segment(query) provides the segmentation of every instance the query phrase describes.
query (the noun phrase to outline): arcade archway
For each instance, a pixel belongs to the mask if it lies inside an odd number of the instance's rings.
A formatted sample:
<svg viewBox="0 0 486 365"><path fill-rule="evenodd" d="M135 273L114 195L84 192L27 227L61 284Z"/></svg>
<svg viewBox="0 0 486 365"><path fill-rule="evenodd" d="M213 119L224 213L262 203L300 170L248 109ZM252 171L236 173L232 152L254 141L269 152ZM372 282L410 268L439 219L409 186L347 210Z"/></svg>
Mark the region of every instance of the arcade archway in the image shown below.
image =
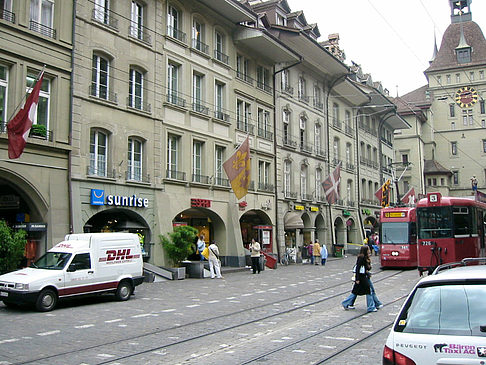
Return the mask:
<svg viewBox="0 0 486 365"><path fill-rule="evenodd" d="M252 209L242 215L240 219L240 226L243 244L247 250L252 238L254 238L259 241L262 247L262 251L269 253L273 253L273 228L271 220L265 212L261 210Z"/></svg>

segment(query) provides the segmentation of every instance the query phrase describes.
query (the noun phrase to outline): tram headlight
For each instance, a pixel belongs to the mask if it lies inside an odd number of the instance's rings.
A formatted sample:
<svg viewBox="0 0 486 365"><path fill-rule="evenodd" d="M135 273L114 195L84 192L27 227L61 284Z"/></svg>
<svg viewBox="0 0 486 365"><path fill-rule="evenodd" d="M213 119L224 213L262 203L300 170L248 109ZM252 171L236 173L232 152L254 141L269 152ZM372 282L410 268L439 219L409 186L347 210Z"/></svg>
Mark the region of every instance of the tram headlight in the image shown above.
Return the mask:
<svg viewBox="0 0 486 365"><path fill-rule="evenodd" d="M399 254L400 253L396 251L392 251L391 254L393 256L398 256Z"/></svg>

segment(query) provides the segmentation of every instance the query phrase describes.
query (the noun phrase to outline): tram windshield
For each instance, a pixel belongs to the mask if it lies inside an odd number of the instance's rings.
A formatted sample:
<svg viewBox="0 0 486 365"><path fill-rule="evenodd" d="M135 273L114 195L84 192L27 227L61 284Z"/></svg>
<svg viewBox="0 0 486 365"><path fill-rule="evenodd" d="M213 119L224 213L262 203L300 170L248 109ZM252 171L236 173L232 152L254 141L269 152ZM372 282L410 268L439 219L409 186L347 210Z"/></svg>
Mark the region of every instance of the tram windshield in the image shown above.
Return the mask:
<svg viewBox="0 0 486 365"><path fill-rule="evenodd" d="M452 207L435 207L421 208L417 209L417 218L419 229L419 239L444 238L449 238L453 237L453 230Z"/></svg>
<svg viewBox="0 0 486 365"><path fill-rule="evenodd" d="M398 244L409 243L409 227L410 223L406 222L384 222L381 226L382 237L381 238L381 244Z"/></svg>

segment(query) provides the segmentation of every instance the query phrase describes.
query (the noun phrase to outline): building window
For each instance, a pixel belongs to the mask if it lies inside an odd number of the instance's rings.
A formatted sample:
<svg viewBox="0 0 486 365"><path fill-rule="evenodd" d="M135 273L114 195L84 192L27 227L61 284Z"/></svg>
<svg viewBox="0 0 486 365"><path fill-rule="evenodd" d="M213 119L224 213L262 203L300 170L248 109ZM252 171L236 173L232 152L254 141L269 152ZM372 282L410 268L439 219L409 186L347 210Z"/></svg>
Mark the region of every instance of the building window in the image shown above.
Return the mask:
<svg viewBox="0 0 486 365"><path fill-rule="evenodd" d="M485 109L485 102L484 100L480 100L480 104L479 102L480 108L480 112L481 114L485 114L486 110Z"/></svg>
<svg viewBox="0 0 486 365"><path fill-rule="evenodd" d="M215 180L216 185L223 185L223 178L224 180L223 170L224 154L225 148L221 146L216 146L215 151L215 176L216 182Z"/></svg>
<svg viewBox="0 0 486 365"><path fill-rule="evenodd" d="M479 79L482 80L484 79L484 71L480 70L482 71L479 71Z"/></svg>
<svg viewBox="0 0 486 365"><path fill-rule="evenodd" d="M451 83L451 75L446 75L446 83L449 84Z"/></svg>
<svg viewBox="0 0 486 365"><path fill-rule="evenodd" d="M335 138L333 142L334 163L336 165L339 163L340 159L340 152L339 143L339 139ZM370 153L371 155L371 150L369 150L369 159L371 159Z"/></svg>
<svg viewBox="0 0 486 365"><path fill-rule="evenodd" d="M181 66L175 63L169 62L168 65L168 81L167 85L168 93L168 101L169 103L184 107L185 105L185 100L179 96L180 94L179 85L180 87L180 80Z"/></svg>
<svg viewBox="0 0 486 365"><path fill-rule="evenodd" d="M90 135L90 162L89 175L93 175L105 177L107 176L107 157L108 139L106 134L100 131L95 130L91 130Z"/></svg>
<svg viewBox="0 0 486 365"><path fill-rule="evenodd" d="M465 49L456 50L457 60L459 64L467 63L471 62L471 49L469 48L465 48ZM456 79L458 78L459 80L455 80L460 83L460 79L459 74L457 74L456 77Z"/></svg>
<svg viewBox="0 0 486 365"><path fill-rule="evenodd" d="M216 47L214 56L217 60L226 64L228 64L229 60L229 57L224 53L226 53L225 46L225 35L220 32L216 31L215 34L215 43Z"/></svg>
<svg viewBox="0 0 486 365"><path fill-rule="evenodd" d="M314 88L314 95L313 106L319 109L322 109L323 106L321 100L321 90L318 85L315 85Z"/></svg>
<svg viewBox="0 0 486 365"><path fill-rule="evenodd" d="M263 161L259 161L258 179L259 185L259 190L263 190L266 191L270 190L270 162Z"/></svg>
<svg viewBox="0 0 486 365"><path fill-rule="evenodd" d="M457 142L451 142L451 154L454 156L458 155L457 154Z"/></svg>
<svg viewBox="0 0 486 365"><path fill-rule="evenodd" d="M103 99L108 100L109 96L109 67L110 65L109 60L99 55L93 54L92 63L92 76L91 91L91 95Z"/></svg>
<svg viewBox="0 0 486 365"><path fill-rule="evenodd" d="M470 72L469 75L469 77L470 81L474 81L475 77L475 73L474 72Z"/></svg>
<svg viewBox="0 0 486 365"><path fill-rule="evenodd" d="M193 76L193 110L201 113L208 114L209 110L206 106L204 106L204 94L203 90L204 82L204 75L202 75L198 73L194 73Z"/></svg>
<svg viewBox="0 0 486 365"><path fill-rule="evenodd" d="M257 69L257 87L268 92L272 91L271 90L270 85L270 71L266 68L262 66L258 66Z"/></svg>
<svg viewBox="0 0 486 365"><path fill-rule="evenodd" d="M405 166L406 165L409 163L409 158L408 154L402 154L402 162Z"/></svg>
<svg viewBox="0 0 486 365"><path fill-rule="evenodd" d="M287 24L287 20L285 16L278 13L276 13L276 23L277 25L286 26Z"/></svg>
<svg viewBox="0 0 486 365"><path fill-rule="evenodd" d="M460 75L458 72L456 75L456 83L460 83L461 80Z"/></svg>
<svg viewBox="0 0 486 365"><path fill-rule="evenodd" d="M179 157L179 149L180 137L175 135L169 135L168 138L167 149L168 147L167 154L167 177L173 179L178 179L178 173L179 165L178 161ZM183 178L179 180L184 180Z"/></svg>
<svg viewBox="0 0 486 365"><path fill-rule="evenodd" d="M131 11L130 28L129 32L131 36L141 41L150 42L150 35L146 31L144 25L145 8L143 4L137 1L132 1Z"/></svg>
<svg viewBox="0 0 486 365"><path fill-rule="evenodd" d="M305 78L301 76L300 78L299 76L298 87L298 96L299 100L307 102L306 83L306 82Z"/></svg>
<svg viewBox="0 0 486 365"><path fill-rule="evenodd" d="M482 147L483 153L486 153L486 139L483 139L482 142Z"/></svg>
<svg viewBox="0 0 486 365"><path fill-rule="evenodd" d="M481 124L482 128L486 128L486 119L482 119Z"/></svg>
<svg viewBox="0 0 486 365"><path fill-rule="evenodd" d="M449 104L449 107L450 117L455 117L455 105L453 104Z"/></svg>
<svg viewBox="0 0 486 365"><path fill-rule="evenodd" d="M31 0L30 5L30 29L51 38L55 38L55 32L52 28L53 24L53 18L54 2L50 0Z"/></svg>
<svg viewBox="0 0 486 365"><path fill-rule="evenodd" d="M454 185L458 185L459 183L459 172L457 171L453 171L452 180L453 178L453 183Z"/></svg>
<svg viewBox="0 0 486 365"><path fill-rule="evenodd" d="M220 82L216 82L215 85L215 118L222 120L228 120L229 116L228 115L224 113L225 102L224 95L225 88L225 84L224 84Z"/></svg>
<svg viewBox="0 0 486 365"><path fill-rule="evenodd" d="M316 152L316 154L321 155L323 154L321 150L321 126L318 124L315 125L314 141Z"/></svg>
<svg viewBox="0 0 486 365"><path fill-rule="evenodd" d="M249 121L251 112L251 104L248 103L241 100L237 100L237 129L238 129L245 132L252 133L250 123Z"/></svg>
<svg viewBox="0 0 486 365"><path fill-rule="evenodd" d="M301 149L306 148L307 140L306 125L306 121L305 117L301 116L299 126L300 124L300 145Z"/></svg>
<svg viewBox="0 0 486 365"><path fill-rule="evenodd" d="M36 110L32 121L34 125L35 124L44 125L48 131L49 128L49 120L50 98L50 87L51 85L50 80L44 77L39 94L39 98ZM30 93L36 81L36 75L29 74L26 81L27 87L27 92Z"/></svg>
<svg viewBox="0 0 486 365"><path fill-rule="evenodd" d="M287 161L284 162L284 196L286 197L290 197L291 189L291 162L287 160Z"/></svg>
<svg viewBox="0 0 486 365"><path fill-rule="evenodd" d="M289 92L290 88L289 74L289 70L287 69L281 72L281 87L282 91Z"/></svg>
<svg viewBox="0 0 486 365"><path fill-rule="evenodd" d="M203 142L198 141L194 141L193 144L193 156L192 181L197 182L203 182L202 179L202 160Z"/></svg>
<svg viewBox="0 0 486 365"><path fill-rule="evenodd" d="M456 124L453 120L453 122L451 122L451 130L455 130L456 128Z"/></svg>
<svg viewBox="0 0 486 365"><path fill-rule="evenodd" d="M127 180L142 181L142 143L140 140L133 138L128 138L128 167Z"/></svg>
<svg viewBox="0 0 486 365"><path fill-rule="evenodd" d="M143 97L144 77L143 73L134 68L130 68L129 92L129 106L136 109L143 110Z"/></svg>
<svg viewBox="0 0 486 365"><path fill-rule="evenodd" d="M321 190L322 174L322 170L319 168L316 169L315 182L315 195L316 201L321 201L322 195Z"/></svg>
<svg viewBox="0 0 486 365"><path fill-rule="evenodd" d="M303 200L307 199L307 170L308 170L306 165L302 165L301 168L300 177L300 181L301 199Z"/></svg>
<svg viewBox="0 0 486 365"><path fill-rule="evenodd" d="M167 21L167 35L182 42L186 42L186 34L181 31L182 27L182 15L178 9L171 5L168 6Z"/></svg>
<svg viewBox="0 0 486 365"><path fill-rule="evenodd" d="M7 114L6 116L7 106L7 101L8 79L8 70L6 66L0 65L0 133L4 133L6 126L6 122Z"/></svg>
<svg viewBox="0 0 486 365"><path fill-rule="evenodd" d="M353 198L352 191L352 187L353 183L352 180L348 180L347 183L347 199L348 203L354 200Z"/></svg>
<svg viewBox="0 0 486 365"><path fill-rule="evenodd" d="M286 110L284 110L283 113L283 143L287 145L290 144L290 111Z"/></svg>
<svg viewBox="0 0 486 365"><path fill-rule="evenodd" d="M354 167L352 163L352 156L351 145L352 144L348 143L346 145L346 151L345 149L346 156L346 160L347 168L351 168Z"/></svg>
<svg viewBox="0 0 486 365"><path fill-rule="evenodd" d="M209 46L204 43L205 41L205 29L204 24L195 19L193 20L192 35L192 43L193 41L192 47L197 50L206 54L210 53L209 52Z"/></svg>
<svg viewBox="0 0 486 365"><path fill-rule="evenodd" d="M465 109L467 110L463 110L463 125L466 126L469 124L469 125L473 125L474 124L473 115L473 110L471 109Z"/></svg>
<svg viewBox="0 0 486 365"><path fill-rule="evenodd" d="M235 76L240 79L250 83L252 82L251 78L249 76L249 63L250 61L243 56L239 54L237 56L237 63L236 61L237 71L236 69L237 75Z"/></svg>
<svg viewBox="0 0 486 365"><path fill-rule="evenodd" d="M437 80L437 82L440 86L441 84L441 78L442 80L441 76L437 76L436 78Z"/></svg>
<svg viewBox="0 0 486 365"><path fill-rule="evenodd" d="M258 108L258 122L257 120L258 126L257 124L258 132L258 136L264 138L269 139L273 138L273 134L271 133L270 116L270 112L267 111L260 108Z"/></svg>
<svg viewBox="0 0 486 365"><path fill-rule="evenodd" d="M94 19L100 22L105 24L109 24L110 1L108 0L95 0L94 13Z"/></svg>

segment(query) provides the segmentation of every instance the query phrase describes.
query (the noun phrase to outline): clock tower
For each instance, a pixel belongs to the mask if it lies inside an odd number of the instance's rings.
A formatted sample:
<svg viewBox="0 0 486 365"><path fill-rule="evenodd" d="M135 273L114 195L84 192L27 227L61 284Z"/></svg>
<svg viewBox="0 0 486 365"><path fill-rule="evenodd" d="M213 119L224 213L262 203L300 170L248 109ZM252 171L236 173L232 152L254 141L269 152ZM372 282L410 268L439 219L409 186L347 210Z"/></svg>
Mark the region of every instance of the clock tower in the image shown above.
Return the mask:
<svg viewBox="0 0 486 365"><path fill-rule="evenodd" d="M473 0L449 0L451 9L451 19L452 23L456 23L470 21L472 20L472 15L470 10L470 6Z"/></svg>

